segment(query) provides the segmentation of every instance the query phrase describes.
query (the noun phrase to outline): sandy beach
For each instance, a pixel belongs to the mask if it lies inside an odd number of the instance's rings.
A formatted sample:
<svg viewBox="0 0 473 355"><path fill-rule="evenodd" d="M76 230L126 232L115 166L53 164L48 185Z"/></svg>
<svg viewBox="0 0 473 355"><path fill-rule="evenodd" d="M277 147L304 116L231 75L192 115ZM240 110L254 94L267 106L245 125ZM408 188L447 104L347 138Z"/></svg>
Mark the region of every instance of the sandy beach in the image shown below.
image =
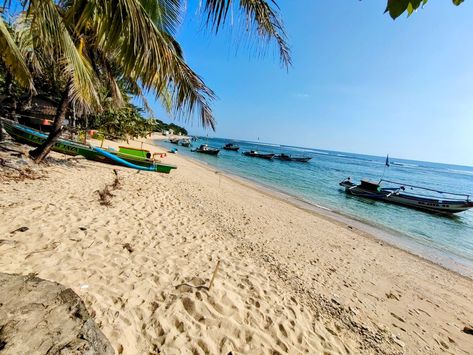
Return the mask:
<svg viewBox="0 0 473 355"><path fill-rule="evenodd" d="M83 299L89 311L118 354L300 354L333 354L376 353L473 354L473 337L462 330L473 322L473 280L453 272L394 247L350 225L302 208L248 182L226 175L178 155L169 154L165 161L179 166L168 175L130 170L53 153L45 166L38 169L41 179L16 181L5 177L0 180L0 272L25 274L33 273L71 288ZM114 169L118 171L119 183L111 189L110 205L101 205L98 192L115 181ZM165 149L144 145L156 152ZM105 146L116 146L116 142L105 142ZM209 290L210 281L215 270L215 278Z"/></svg>

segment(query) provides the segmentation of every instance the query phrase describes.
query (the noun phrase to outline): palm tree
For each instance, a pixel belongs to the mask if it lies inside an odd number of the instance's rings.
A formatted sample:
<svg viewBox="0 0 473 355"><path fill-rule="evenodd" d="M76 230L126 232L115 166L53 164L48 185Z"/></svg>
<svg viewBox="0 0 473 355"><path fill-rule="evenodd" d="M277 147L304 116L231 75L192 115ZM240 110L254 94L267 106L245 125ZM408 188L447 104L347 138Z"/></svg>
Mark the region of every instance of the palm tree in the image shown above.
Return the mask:
<svg viewBox="0 0 473 355"><path fill-rule="evenodd" d="M114 88L117 79L125 80L139 93L147 90L154 92L157 98L170 105L178 116L197 111L202 125L215 128L215 122L210 104L215 95L203 81L184 61L181 48L173 36L179 22L180 14L185 3L180 0L66 0L56 3L52 0L31 0L25 2L27 13L31 18L31 31L36 50L52 58L64 68L64 85L54 122L53 130L44 144L30 153L37 161L41 161L58 138L70 102L75 102L90 110L100 109L96 93L97 76L107 76L107 84L118 100L120 95ZM290 56L283 27L273 7L277 8L275 2L271 0L272 7L265 0L239 0L238 8L245 16L248 28L253 28L262 39L276 41L282 62L286 66L290 66ZM216 32L224 25L233 0L205 0L203 8L203 14L208 25Z"/></svg>
<svg viewBox="0 0 473 355"><path fill-rule="evenodd" d="M1 57L6 68L7 69L6 78L8 82L7 87L11 88L13 78L15 78L17 83L22 87L32 92L35 90L32 76L24 62L22 55L1 15L0 18L0 49ZM3 140L3 126L0 119L0 140ZM9 94L11 94L11 90L9 89Z"/></svg>

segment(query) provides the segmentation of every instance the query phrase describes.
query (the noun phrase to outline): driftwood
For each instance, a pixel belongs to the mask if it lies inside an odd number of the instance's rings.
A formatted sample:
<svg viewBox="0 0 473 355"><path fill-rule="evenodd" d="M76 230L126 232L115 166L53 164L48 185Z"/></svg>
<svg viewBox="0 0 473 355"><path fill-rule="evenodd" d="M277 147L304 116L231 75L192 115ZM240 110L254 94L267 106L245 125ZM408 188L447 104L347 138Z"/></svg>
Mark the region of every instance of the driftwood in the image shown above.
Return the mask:
<svg viewBox="0 0 473 355"><path fill-rule="evenodd" d="M199 289L202 289L208 291L212 288L213 284L220 266L220 259L217 263L212 275L212 277L210 281L209 286L203 285L205 284L199 285L193 285L186 283L182 283L174 287L177 289L178 289L184 286L185 287L193 288L201 290Z"/></svg>
<svg viewBox="0 0 473 355"><path fill-rule="evenodd" d="M105 185L105 187L101 190L97 190L96 192L98 193L99 197L99 203L102 205L107 206L111 206L111 199L114 195L110 192L112 191L120 188L121 183L120 179L118 175L118 172L115 168L113 171L115 176L114 181L110 184Z"/></svg>

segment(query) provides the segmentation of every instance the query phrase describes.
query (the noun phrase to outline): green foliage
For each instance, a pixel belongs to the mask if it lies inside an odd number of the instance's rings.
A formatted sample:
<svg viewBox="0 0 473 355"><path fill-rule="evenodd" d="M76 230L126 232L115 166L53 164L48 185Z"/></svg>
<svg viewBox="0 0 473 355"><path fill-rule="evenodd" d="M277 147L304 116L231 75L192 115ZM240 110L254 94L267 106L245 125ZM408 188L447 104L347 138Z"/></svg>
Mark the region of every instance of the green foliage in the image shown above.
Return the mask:
<svg viewBox="0 0 473 355"><path fill-rule="evenodd" d="M97 138L101 139L101 133L106 137L123 139L145 137L153 132L159 132L171 129L177 134L187 135L187 131L183 128L174 124L167 124L160 120L151 118L147 119L142 116L142 110L132 104L128 104L122 108L110 108L94 116L89 117L89 128L98 130Z"/></svg>
<svg viewBox="0 0 473 355"><path fill-rule="evenodd" d="M167 124L160 120L156 119L154 119L155 123L155 131L158 132L173 130L174 134L188 135L188 131L184 128L173 123Z"/></svg>
<svg viewBox="0 0 473 355"><path fill-rule="evenodd" d="M111 108L89 118L89 128L96 129L108 136L112 138L118 138L122 139L143 137L154 131L154 123L151 121L144 118L141 114L140 109L132 105L128 105L121 108Z"/></svg>
<svg viewBox="0 0 473 355"><path fill-rule="evenodd" d="M385 12L388 12L393 19L395 19L405 12L407 11L409 17L415 10L416 10L420 7L425 5L429 0L388 0L386 10ZM457 6L461 4L465 0L452 0L452 3Z"/></svg>

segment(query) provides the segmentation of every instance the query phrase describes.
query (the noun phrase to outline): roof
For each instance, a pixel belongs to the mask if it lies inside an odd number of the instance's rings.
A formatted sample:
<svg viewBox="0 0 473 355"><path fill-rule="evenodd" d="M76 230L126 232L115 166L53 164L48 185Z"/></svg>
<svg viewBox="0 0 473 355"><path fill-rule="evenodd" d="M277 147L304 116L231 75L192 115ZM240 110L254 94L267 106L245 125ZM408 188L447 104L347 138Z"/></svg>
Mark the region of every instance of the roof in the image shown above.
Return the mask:
<svg viewBox="0 0 473 355"><path fill-rule="evenodd" d="M57 103L45 97L44 97L37 96L32 99L32 103L30 108L24 111L30 113L39 114L53 116L55 115L57 108Z"/></svg>

